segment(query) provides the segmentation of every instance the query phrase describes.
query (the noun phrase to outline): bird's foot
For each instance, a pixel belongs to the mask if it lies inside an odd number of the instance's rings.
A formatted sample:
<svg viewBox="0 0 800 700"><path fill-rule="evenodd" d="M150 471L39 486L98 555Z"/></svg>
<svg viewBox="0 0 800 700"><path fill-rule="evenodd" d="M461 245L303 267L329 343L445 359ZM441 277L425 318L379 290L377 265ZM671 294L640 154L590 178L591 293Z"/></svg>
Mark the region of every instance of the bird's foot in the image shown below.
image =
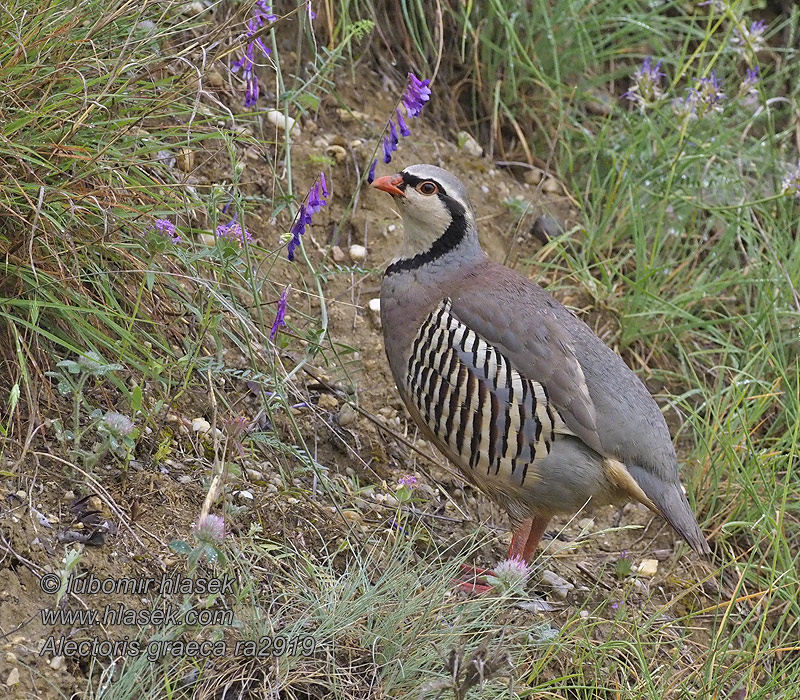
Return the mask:
<svg viewBox="0 0 800 700"><path fill-rule="evenodd" d="M464 573L460 579L454 579L452 583L456 584L456 588L470 595L482 595L491 592L494 586L486 580L486 576L494 576L494 570L474 566L466 563L462 563L461 568Z"/></svg>

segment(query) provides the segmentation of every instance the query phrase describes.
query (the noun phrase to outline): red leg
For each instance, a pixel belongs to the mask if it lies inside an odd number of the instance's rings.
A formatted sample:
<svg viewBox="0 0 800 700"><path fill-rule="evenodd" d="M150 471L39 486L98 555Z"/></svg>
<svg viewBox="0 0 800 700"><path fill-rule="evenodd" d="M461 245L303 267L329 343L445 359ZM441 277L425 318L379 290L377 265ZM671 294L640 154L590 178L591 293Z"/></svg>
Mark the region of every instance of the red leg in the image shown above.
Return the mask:
<svg viewBox="0 0 800 700"><path fill-rule="evenodd" d="M526 563L530 564L534 554L545 532L550 519L549 517L538 516L531 519L528 534L522 553L522 558Z"/></svg>
<svg viewBox="0 0 800 700"><path fill-rule="evenodd" d="M525 520L513 533L508 558L518 557L527 563L530 563L549 522L549 517L536 517ZM469 574L464 580L454 582L467 593L476 594L486 593L492 590L492 585L485 583L484 576L493 575L493 571L463 563L461 568Z"/></svg>

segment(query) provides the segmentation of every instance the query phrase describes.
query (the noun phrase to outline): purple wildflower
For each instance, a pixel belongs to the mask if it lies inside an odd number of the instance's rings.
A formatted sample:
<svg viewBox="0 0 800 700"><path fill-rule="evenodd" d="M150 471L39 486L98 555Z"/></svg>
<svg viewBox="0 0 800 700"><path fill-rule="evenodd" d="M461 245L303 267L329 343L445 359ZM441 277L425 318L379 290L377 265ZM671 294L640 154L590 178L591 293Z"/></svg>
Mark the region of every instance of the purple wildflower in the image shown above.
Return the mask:
<svg viewBox="0 0 800 700"><path fill-rule="evenodd" d="M243 229L237 220L239 215L236 213L228 224L221 224L217 226L216 232L216 236L230 240L237 240L241 243L252 241L252 236L249 231Z"/></svg>
<svg viewBox="0 0 800 700"><path fill-rule="evenodd" d="M756 103L759 97L758 84L760 79L759 74L759 65L747 70L746 75L740 84L739 93L743 100L744 104L749 105Z"/></svg>
<svg viewBox="0 0 800 700"><path fill-rule="evenodd" d="M280 327L286 327L285 319L287 299L290 287L288 285L281 294L277 304L276 316L269 335L270 340L274 340L277 333Z"/></svg>
<svg viewBox="0 0 800 700"><path fill-rule="evenodd" d="M396 151L399 143L399 138L397 132L396 127L392 119L389 119L388 123L390 131L390 144L392 151Z"/></svg>
<svg viewBox="0 0 800 700"><path fill-rule="evenodd" d="M259 95L259 84L254 72L254 55L256 45L262 51L265 56L270 54L270 49L266 47L260 37L248 42L244 55L232 64L231 71L236 73L239 69L243 69L242 73L246 83L245 101L243 105L247 108L255 105ZM247 21L247 37L251 38L266 22L272 23L277 19L271 10L271 6L264 0L258 0L253 9L253 16Z"/></svg>
<svg viewBox="0 0 800 700"><path fill-rule="evenodd" d="M300 243L300 236L304 235L306 226L312 222L312 216L323 208L326 204L326 198L329 195L323 172L320 176L310 190L308 196L307 201L300 205L299 211L291 230L292 236L288 244L287 256L289 261L294 261L294 253L296 248Z"/></svg>
<svg viewBox="0 0 800 700"><path fill-rule="evenodd" d="M757 21L752 22L749 29L745 27L742 31L738 26L734 28L731 40L736 47L740 55L744 56L750 51L756 53L764 49L766 45L764 33L767 28L767 23L761 19Z"/></svg>
<svg viewBox="0 0 800 700"><path fill-rule="evenodd" d="M708 77L697 79L694 86L687 90L687 97L673 100L673 108L677 115L682 117L701 118L711 112L721 112L723 108L723 101L725 97L720 81L716 76L716 72L713 69Z"/></svg>
<svg viewBox="0 0 800 700"><path fill-rule="evenodd" d="M696 103L702 107L702 114L711 111L722 111L722 102L725 97L721 84L716 76L716 72L712 70L709 77L701 78L692 89Z"/></svg>
<svg viewBox="0 0 800 700"><path fill-rule="evenodd" d="M412 475L407 475L400 478L398 482L401 486L405 486L411 488L417 484L417 480L416 476Z"/></svg>
<svg viewBox="0 0 800 700"><path fill-rule="evenodd" d="M305 231L307 214L306 213L306 206L303 202L300 206L299 211L291 230L292 237L289 241L288 245L287 256L289 261L294 261L294 252L296 248L300 243L300 236L304 235Z"/></svg>
<svg viewBox="0 0 800 700"><path fill-rule="evenodd" d="M391 154L392 150L390 148L387 137L384 135L383 142L383 161L387 164L391 162L392 158Z"/></svg>
<svg viewBox="0 0 800 700"><path fill-rule="evenodd" d="M224 517L209 514L208 515L199 517L195 525L195 535L201 541L214 544L220 544L224 541L225 531Z"/></svg>
<svg viewBox="0 0 800 700"><path fill-rule="evenodd" d="M377 157L372 162L370 166L367 178L367 181L370 185L375 179L376 170L377 162Z"/></svg>
<svg viewBox="0 0 800 700"><path fill-rule="evenodd" d="M400 109L398 108L396 111L397 123L400 130L400 134L404 137L408 137L411 133L409 129L402 116Z"/></svg>
<svg viewBox="0 0 800 700"><path fill-rule="evenodd" d="M159 232L163 236L168 236L173 243L180 243L182 239L177 233L175 225L170 221L166 219L156 219L154 225L155 230Z"/></svg>
<svg viewBox="0 0 800 700"><path fill-rule="evenodd" d="M782 181L782 191L786 194L790 194L794 195L796 199L800 200L800 160L799 160L795 169L789 172Z"/></svg>
<svg viewBox="0 0 800 700"><path fill-rule="evenodd" d="M309 17L309 21L313 21L316 17L317 16L315 12L313 10L311 4L311 0L306 0L306 5L308 17Z"/></svg>
<svg viewBox="0 0 800 700"><path fill-rule="evenodd" d="M651 65L651 58L647 57L642 64L633 74L630 88L623 96L635 103L643 112L645 107L654 103L661 99L663 92L661 88L661 79L665 74L660 70L662 61L658 61L655 65Z"/></svg>
<svg viewBox="0 0 800 700"><path fill-rule="evenodd" d="M414 118L418 117L426 102L430 99L431 91L429 87L429 79L420 81L414 74L409 72L408 75L408 82L402 98L403 103L406 107L407 113L410 117Z"/></svg>

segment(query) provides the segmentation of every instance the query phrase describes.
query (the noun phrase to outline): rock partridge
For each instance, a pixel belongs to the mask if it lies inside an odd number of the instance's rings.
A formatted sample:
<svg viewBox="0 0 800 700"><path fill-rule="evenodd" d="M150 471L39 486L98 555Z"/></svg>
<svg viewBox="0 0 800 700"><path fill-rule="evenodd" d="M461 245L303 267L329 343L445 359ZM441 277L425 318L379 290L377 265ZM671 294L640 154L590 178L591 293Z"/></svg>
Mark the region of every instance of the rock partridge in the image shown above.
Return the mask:
<svg viewBox="0 0 800 700"><path fill-rule="evenodd" d="M675 452L663 414L641 381L580 319L532 281L490 259L479 246L475 214L463 184L453 174L432 165L421 164L375 180L372 186L392 195L402 217L404 237L398 254L385 271L381 291L381 317L387 358L401 398L425 435L476 486L506 510L514 530L509 554L530 562L551 516L574 513L585 506L636 500L665 518L696 552L706 555L710 551L680 485Z"/></svg>

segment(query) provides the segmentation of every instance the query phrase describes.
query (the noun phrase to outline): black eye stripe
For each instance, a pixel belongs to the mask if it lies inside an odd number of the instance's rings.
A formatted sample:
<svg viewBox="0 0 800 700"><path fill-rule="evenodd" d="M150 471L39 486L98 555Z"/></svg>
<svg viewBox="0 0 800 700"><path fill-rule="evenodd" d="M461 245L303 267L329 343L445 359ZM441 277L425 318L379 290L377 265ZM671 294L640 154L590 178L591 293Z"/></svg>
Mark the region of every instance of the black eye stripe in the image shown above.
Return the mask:
<svg viewBox="0 0 800 700"><path fill-rule="evenodd" d="M447 193L441 184L434 181L430 178L421 178L405 172L401 172L400 174L403 180L404 185L416 188L421 183L430 181L437 185L438 189L438 194L447 196Z"/></svg>

